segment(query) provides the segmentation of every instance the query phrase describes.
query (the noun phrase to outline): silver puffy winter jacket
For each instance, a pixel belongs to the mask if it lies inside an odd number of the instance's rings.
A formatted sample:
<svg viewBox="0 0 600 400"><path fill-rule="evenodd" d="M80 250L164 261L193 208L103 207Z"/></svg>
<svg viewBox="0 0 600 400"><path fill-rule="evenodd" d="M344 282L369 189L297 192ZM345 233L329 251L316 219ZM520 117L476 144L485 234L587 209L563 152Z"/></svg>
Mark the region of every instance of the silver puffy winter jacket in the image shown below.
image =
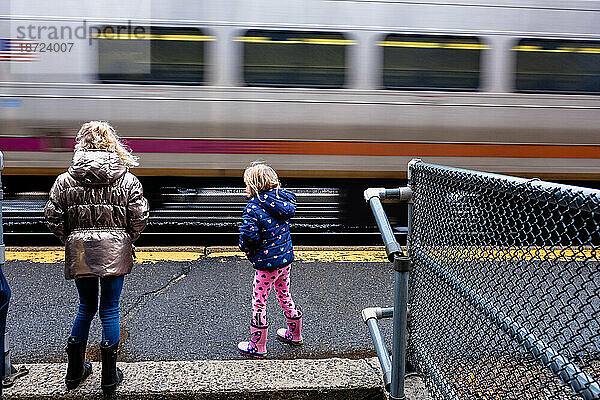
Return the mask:
<svg viewBox="0 0 600 400"><path fill-rule="evenodd" d="M68 171L58 176L50 192L50 197L45 207L45 215L49 229L65 243L65 278L70 279L97 276L118 276L130 273L133 264L132 245L146 226L149 213L148 201L144 197L141 183L127 168L116 153L102 150L76 151L71 165Z"/></svg>

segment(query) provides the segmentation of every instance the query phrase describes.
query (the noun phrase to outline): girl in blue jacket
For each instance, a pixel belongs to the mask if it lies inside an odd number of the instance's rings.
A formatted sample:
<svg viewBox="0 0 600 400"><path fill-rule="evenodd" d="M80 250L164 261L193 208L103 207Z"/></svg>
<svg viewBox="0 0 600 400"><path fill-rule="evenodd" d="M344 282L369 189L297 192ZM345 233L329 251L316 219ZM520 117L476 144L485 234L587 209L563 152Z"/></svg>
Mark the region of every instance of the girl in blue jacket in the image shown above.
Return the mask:
<svg viewBox="0 0 600 400"><path fill-rule="evenodd" d="M289 227L289 219L295 215L296 197L293 193L281 188L277 173L269 166L262 163L254 163L243 172L248 202L244 210L242 224L239 229L239 248L244 251L256 270L253 282L251 333L250 341L238 343L238 349L242 354L260 358L265 358L268 327L266 316L266 303L270 290L274 288L280 305L283 309L288 327L277 330L277 337L284 342L294 345L300 345L304 342L301 334L302 314L300 309L293 301L289 291L291 263L294 259L293 247Z"/></svg>

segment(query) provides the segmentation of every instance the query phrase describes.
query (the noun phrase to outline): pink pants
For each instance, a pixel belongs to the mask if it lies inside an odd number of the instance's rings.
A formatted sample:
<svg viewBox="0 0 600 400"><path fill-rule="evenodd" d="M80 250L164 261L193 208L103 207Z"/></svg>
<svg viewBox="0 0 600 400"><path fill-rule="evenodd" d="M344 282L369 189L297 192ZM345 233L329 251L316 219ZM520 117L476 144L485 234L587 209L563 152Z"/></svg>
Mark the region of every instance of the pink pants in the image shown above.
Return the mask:
<svg viewBox="0 0 600 400"><path fill-rule="evenodd" d="M253 297L252 301L253 313L252 319L255 324L264 326L267 325L266 314L266 304L271 288L274 287L278 298L279 303L283 309L286 316L291 317L297 316L298 312L289 292L290 278L290 273L291 265L272 271L261 271L257 270L255 274L253 288Z"/></svg>

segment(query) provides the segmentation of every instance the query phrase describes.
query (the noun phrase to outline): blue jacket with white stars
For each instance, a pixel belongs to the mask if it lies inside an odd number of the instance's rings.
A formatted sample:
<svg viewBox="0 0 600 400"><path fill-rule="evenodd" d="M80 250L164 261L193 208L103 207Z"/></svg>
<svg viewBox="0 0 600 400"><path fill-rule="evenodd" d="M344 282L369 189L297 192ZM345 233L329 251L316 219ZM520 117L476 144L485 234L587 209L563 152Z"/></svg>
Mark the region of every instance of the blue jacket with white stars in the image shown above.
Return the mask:
<svg viewBox="0 0 600 400"><path fill-rule="evenodd" d="M244 210L242 224L239 229L240 234L239 243L240 249L245 252L256 270L270 271L284 267L290 264L294 258L292 243L289 227L289 219L295 215L296 205L296 196L291 192L284 189L271 189L251 198L250 198Z"/></svg>

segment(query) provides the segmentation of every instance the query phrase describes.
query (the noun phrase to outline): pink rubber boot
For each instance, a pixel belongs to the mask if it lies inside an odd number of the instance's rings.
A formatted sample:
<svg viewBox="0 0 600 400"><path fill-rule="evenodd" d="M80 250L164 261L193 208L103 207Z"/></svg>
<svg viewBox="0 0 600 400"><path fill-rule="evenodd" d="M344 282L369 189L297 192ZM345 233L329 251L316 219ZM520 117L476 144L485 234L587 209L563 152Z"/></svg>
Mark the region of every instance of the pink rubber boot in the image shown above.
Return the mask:
<svg viewBox="0 0 600 400"><path fill-rule="evenodd" d="M238 349L241 354L257 358L265 358L267 353L266 346L268 330L268 325L256 325L253 323L251 323L251 337L249 342L240 342L238 345Z"/></svg>
<svg viewBox="0 0 600 400"><path fill-rule="evenodd" d="M286 343L298 346L303 344L303 338L301 333L302 323L302 313L295 317L288 317L286 314L287 325L288 323L288 328L281 328L277 330L277 335L278 339Z"/></svg>

